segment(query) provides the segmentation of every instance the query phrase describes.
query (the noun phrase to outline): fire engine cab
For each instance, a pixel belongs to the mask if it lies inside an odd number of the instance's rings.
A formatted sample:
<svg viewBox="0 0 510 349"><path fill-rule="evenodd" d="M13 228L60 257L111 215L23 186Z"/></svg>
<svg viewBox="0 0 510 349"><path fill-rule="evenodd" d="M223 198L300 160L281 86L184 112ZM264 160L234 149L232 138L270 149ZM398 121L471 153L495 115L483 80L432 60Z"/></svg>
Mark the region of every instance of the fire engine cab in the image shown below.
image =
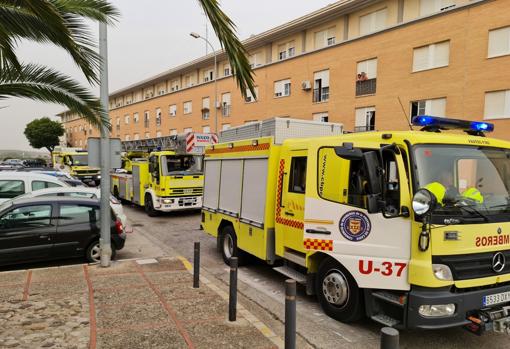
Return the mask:
<svg viewBox="0 0 510 349"><path fill-rule="evenodd" d="M487 330L510 334L510 142L485 137L494 127L491 123L467 121L420 115L412 120L415 130L407 131L366 132L342 134L340 125L288 119L273 119L228 130L220 133L220 143L209 147L205 154L205 183L201 225L205 232L217 238L218 248L227 264L233 255L242 263L254 256L274 265L276 270L306 286L307 293L316 295L324 311L337 320L351 322L367 316L384 325L399 328L433 329L460 326L479 334Z"/></svg>

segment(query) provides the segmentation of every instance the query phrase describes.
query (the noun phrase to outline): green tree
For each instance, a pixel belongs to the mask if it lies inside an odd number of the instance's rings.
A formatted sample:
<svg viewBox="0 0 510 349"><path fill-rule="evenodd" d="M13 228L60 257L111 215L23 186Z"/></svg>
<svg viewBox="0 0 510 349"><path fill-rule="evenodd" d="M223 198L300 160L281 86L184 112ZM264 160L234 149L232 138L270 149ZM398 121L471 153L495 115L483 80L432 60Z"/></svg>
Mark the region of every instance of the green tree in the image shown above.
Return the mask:
<svg viewBox="0 0 510 349"><path fill-rule="evenodd" d="M51 43L64 49L72 58L90 83L98 83L97 75L100 59L95 50L96 42L84 21L89 20L97 22L113 23L120 14L107 0L0 0L0 100L10 97L22 97L65 105L70 110L79 114L95 125L105 123L109 125L108 117L103 113L99 102L88 90L73 79L53 69L39 65L20 62L15 52L16 45L22 40L29 40L41 43ZM253 77L245 50L235 33L235 25L221 9L217 0L197 0L208 17L215 32L230 61L235 78L242 94L248 89L255 95Z"/></svg>
<svg viewBox="0 0 510 349"><path fill-rule="evenodd" d="M47 117L42 117L44 118L36 119L27 124L24 133L31 146L36 149L45 148L51 153L52 153L54 149L59 143L59 137L63 136L65 131L61 123L56 121L53 121Z"/></svg>

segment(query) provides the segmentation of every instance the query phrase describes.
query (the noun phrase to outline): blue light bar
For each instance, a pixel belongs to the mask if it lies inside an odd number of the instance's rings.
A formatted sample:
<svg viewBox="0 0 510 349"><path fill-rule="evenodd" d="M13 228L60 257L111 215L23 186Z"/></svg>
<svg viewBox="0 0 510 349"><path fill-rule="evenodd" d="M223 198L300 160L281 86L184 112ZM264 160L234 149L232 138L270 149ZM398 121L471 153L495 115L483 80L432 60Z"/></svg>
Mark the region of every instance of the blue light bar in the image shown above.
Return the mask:
<svg viewBox="0 0 510 349"><path fill-rule="evenodd" d="M422 126L424 130L431 130L435 131L440 130L461 129L468 133L479 134L483 132L490 132L494 131L494 124L485 122L480 122L447 118L425 115L421 115L419 116L414 116L412 119L412 125L417 126Z"/></svg>

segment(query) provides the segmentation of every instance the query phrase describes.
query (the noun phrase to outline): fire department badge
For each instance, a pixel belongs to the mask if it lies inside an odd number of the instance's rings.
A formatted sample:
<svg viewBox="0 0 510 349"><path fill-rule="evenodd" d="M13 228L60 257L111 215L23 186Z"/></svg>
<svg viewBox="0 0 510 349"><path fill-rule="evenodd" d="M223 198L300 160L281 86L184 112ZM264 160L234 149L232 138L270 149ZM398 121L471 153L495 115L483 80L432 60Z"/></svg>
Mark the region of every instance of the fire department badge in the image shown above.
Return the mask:
<svg viewBox="0 0 510 349"><path fill-rule="evenodd" d="M356 242L364 240L370 233L371 229L371 224L369 219L367 215L360 211L351 211L344 214L340 220L339 225L340 231L343 236L348 240Z"/></svg>

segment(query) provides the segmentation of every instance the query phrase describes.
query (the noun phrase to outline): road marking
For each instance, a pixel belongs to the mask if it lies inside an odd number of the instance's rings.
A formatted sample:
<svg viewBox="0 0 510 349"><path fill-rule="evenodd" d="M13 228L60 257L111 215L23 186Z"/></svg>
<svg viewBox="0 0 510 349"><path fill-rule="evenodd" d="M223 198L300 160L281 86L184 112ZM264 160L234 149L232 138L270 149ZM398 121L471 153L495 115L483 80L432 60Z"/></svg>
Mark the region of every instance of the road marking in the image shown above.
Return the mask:
<svg viewBox="0 0 510 349"><path fill-rule="evenodd" d="M182 256L177 256L178 259L182 262L184 266L188 271L192 271L193 268L191 264L187 259Z"/></svg>
<svg viewBox="0 0 510 349"><path fill-rule="evenodd" d="M157 260L153 258L149 258L151 259L146 259L136 260L136 262L138 265L155 264L159 263L158 260Z"/></svg>
<svg viewBox="0 0 510 349"><path fill-rule="evenodd" d="M346 341L350 343L352 343L354 342L340 333L335 331L333 331L334 333Z"/></svg>

